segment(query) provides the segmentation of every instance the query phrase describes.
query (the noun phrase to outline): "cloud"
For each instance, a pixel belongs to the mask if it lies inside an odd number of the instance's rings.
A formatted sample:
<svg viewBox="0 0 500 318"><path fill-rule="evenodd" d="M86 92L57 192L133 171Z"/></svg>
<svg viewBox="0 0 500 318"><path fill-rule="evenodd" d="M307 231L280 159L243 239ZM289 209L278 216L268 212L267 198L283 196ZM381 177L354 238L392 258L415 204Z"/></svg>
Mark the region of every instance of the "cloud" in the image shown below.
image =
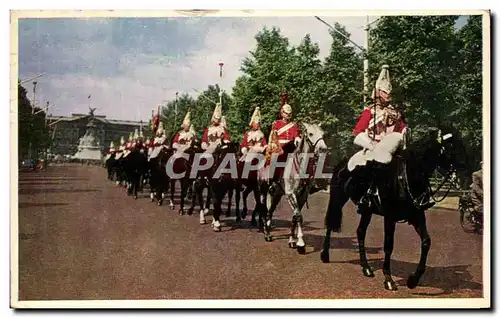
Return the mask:
<svg viewBox="0 0 500 318"><path fill-rule="evenodd" d="M209 85L219 83L228 93L240 73L239 69L242 61L255 46L254 35L264 27L278 26L294 46L309 32L313 41L319 43L322 58L327 55L331 42L327 27L312 17L222 17L200 17L178 18L95 18L77 19L63 18L41 19L21 19L19 25L19 74L22 79L44 72L48 74L38 80L36 101L40 104L49 101L57 106L51 111L55 115L67 115L77 112L87 112L89 103L87 96L92 95L90 102L97 112L114 119L149 120L152 110L163 101L173 99L176 92L196 94L192 89L203 90ZM363 25L366 17L324 17L330 23L338 22L345 26L354 41L362 45L364 37ZM220 80L217 64L220 60L224 62L224 77ZM32 99L31 85L27 82L26 86Z"/></svg>

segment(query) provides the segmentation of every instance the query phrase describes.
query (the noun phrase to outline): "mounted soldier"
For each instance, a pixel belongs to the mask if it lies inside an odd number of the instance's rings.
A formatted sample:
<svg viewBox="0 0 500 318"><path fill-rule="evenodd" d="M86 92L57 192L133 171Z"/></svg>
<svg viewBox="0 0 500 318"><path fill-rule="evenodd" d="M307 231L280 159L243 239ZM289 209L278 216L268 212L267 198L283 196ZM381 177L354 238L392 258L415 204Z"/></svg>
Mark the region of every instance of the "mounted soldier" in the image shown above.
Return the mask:
<svg viewBox="0 0 500 318"><path fill-rule="evenodd" d="M188 111L182 123L181 128L182 128L174 137L172 146L175 150L175 154L179 154L183 152L188 149L195 140L195 135L191 129L191 125L190 112Z"/></svg>
<svg viewBox="0 0 500 318"><path fill-rule="evenodd" d="M242 143L240 147L241 152L243 155L239 161L245 161L248 153L261 153L267 149L267 142L264 135L260 129L260 108L256 107L252 116L249 124L251 128L245 132Z"/></svg>
<svg viewBox="0 0 500 318"><path fill-rule="evenodd" d="M364 149L355 154L348 162L348 170L352 171L359 166L365 166L371 170L367 181L370 185L367 194L370 195L375 192L374 186L378 179L387 173L388 167L392 160L394 153L403 145L404 137L406 130L406 124L403 118L402 113L391 104L391 97L392 87L388 65L383 65L372 94L373 104L364 109L353 131L355 136L354 143ZM426 210L435 204L430 197L428 202L425 206ZM361 200L361 205L367 202L367 196L365 195Z"/></svg>
<svg viewBox="0 0 500 318"><path fill-rule="evenodd" d="M278 119L273 123L269 138L269 145L266 152L267 163L269 166L270 158L273 156L278 156L276 161L280 163L286 162L289 153L291 153L299 144L301 140L299 127L298 124L292 121L292 107L287 102L287 95L284 91L281 96L281 105ZM284 168L276 168L273 176L270 176L272 180L277 181L283 177Z"/></svg>
<svg viewBox="0 0 500 318"><path fill-rule="evenodd" d="M211 120L212 124L204 130L203 136L201 142L201 148L207 152L213 152L217 146L223 143L230 143L230 138L229 133L227 129L222 122L222 107L220 103L217 103L213 114Z"/></svg>
<svg viewBox="0 0 500 318"><path fill-rule="evenodd" d="M281 106L279 115L279 119L273 123L272 130L276 131L278 137L279 143L282 148L288 144L293 143L295 147L300 143L300 132L299 127L296 123L292 121L292 108L287 102L287 94L283 91L281 99Z"/></svg>
<svg viewBox="0 0 500 318"><path fill-rule="evenodd" d="M160 122L156 131L156 135L153 141L153 143L151 147L152 149L150 158L154 158L158 156L158 155L164 147L167 141L167 139L165 131L163 127L163 123L161 122Z"/></svg>
<svg viewBox="0 0 500 318"><path fill-rule="evenodd" d="M113 141L111 141L109 148L104 160L106 161L112 157L116 152L115 146Z"/></svg>

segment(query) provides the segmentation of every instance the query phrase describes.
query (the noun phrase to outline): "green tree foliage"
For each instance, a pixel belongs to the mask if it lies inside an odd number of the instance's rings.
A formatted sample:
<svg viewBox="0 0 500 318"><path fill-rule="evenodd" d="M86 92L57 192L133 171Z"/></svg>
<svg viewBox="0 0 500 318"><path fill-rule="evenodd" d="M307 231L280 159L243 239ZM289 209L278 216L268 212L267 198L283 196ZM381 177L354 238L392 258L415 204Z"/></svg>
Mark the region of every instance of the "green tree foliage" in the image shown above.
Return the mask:
<svg viewBox="0 0 500 318"><path fill-rule="evenodd" d="M37 158L41 152L47 149L50 145L50 135L49 130L45 123L46 115L44 111L36 106L32 111L32 106L27 96L27 91L22 85L18 84L18 154L20 159L26 158L29 154L30 143L31 145L31 155L33 158Z"/></svg>
<svg viewBox="0 0 500 318"><path fill-rule="evenodd" d="M470 16L466 24L458 33L460 66L457 84L458 91L456 95L456 103L457 107L450 113L450 120L458 125L467 143L470 147L471 162L475 163L475 169L479 168L478 164L481 160L482 154L482 103L483 99L482 90L483 86L482 49L482 16Z"/></svg>
<svg viewBox="0 0 500 318"><path fill-rule="evenodd" d="M333 26L337 31L330 30L331 42L329 53L323 61L319 57L319 47L307 33L298 46L293 46L277 27L263 29L255 35L256 45L242 62L241 70L242 75L236 79L231 96L223 95L223 113L226 117L232 139L241 141L255 107L260 105L262 130L267 134L278 114L281 94L285 90L288 94L288 103L293 106L295 120L320 121L326 132L327 143L332 149L332 157L334 162L354 151L352 130L364 107L363 100L363 52L358 52L347 39L351 36L342 25L337 23ZM369 64L369 94L373 87L383 64L389 64L392 79L394 104L404 108L407 122L416 135L439 122L452 123L460 130L471 148L470 152L474 162L479 162L482 137L482 33L481 16L471 16L465 26L458 31L455 27L457 16L391 16L381 18L370 31ZM210 86L194 100L186 93L179 98L177 124L174 128L172 101L163 110L163 118L170 133L178 130L187 109L191 110L193 123L200 138L203 129L209 125L215 104L218 100L218 86Z"/></svg>
<svg viewBox="0 0 500 318"><path fill-rule="evenodd" d="M459 30L455 30L456 16L428 16L422 17L407 16L403 17L382 17L376 28L371 32L370 55L371 82L374 83L382 64L390 64L392 80L395 93L395 102L405 106L407 123L414 129L416 134L425 131L428 127L440 122L454 125L462 134L469 148L470 162L477 163L481 153L482 122L482 39L481 16L471 16L464 27Z"/></svg>

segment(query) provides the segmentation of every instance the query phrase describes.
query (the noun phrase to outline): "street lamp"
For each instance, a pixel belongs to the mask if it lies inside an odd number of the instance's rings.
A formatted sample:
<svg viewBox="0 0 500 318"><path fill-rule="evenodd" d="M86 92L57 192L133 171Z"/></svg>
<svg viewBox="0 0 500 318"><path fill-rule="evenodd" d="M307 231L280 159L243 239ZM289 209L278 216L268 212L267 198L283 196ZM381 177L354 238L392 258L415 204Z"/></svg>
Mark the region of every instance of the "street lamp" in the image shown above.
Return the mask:
<svg viewBox="0 0 500 318"><path fill-rule="evenodd" d="M34 128L34 117L36 102L36 88L37 82L35 81L33 81L33 104L31 107L32 112L30 113L32 114L31 123L32 128ZM31 138L33 135L33 131L32 134L30 137L30 139L28 151L28 158L31 159L32 155L32 149L33 145L32 144Z"/></svg>
<svg viewBox="0 0 500 318"><path fill-rule="evenodd" d="M19 85L21 85L27 82L31 81L35 79L43 76L47 74L46 73L42 73L40 74L35 76L28 79L26 79L22 81L19 82Z"/></svg>
<svg viewBox="0 0 500 318"><path fill-rule="evenodd" d="M174 111L175 115L174 124L175 122L174 130L174 132L177 127L177 120L178 104L178 92L176 92L175 95L176 96L175 100Z"/></svg>
<svg viewBox="0 0 500 318"><path fill-rule="evenodd" d="M219 102L221 105L222 108L222 97L223 93L221 87L222 81L223 71L222 71L224 63L223 62L219 62L218 64L219 68L220 81L219 88Z"/></svg>

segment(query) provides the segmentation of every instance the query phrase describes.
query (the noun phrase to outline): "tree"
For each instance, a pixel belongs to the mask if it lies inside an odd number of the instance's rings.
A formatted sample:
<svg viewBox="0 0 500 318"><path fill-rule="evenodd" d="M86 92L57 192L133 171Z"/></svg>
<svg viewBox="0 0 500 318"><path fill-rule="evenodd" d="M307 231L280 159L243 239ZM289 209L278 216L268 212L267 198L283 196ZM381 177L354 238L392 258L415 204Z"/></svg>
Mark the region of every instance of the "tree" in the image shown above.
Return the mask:
<svg viewBox="0 0 500 318"><path fill-rule="evenodd" d="M27 92L25 88L20 84L18 84L18 155L20 159L25 158L28 154L29 145L31 141L31 126L32 122L31 117L32 110L31 109L31 104L27 96Z"/></svg>
<svg viewBox="0 0 500 318"><path fill-rule="evenodd" d="M34 158L38 157L39 152L46 150L50 145L50 136L48 127L46 125L46 113L41 108L35 107L33 111L31 103L27 97L27 90L20 84L18 84L18 152L19 158L24 158L29 155L30 143L31 145L32 157Z"/></svg>
<svg viewBox="0 0 500 318"><path fill-rule="evenodd" d="M329 55L326 57L321 77L325 82L321 99L322 105L321 109L325 115L326 123L324 126L328 136L327 143L335 149L330 159L334 162L343 157L352 151L353 147L352 138L353 140L352 131L357 118L362 110L363 72L363 66L361 57L350 44L347 39L350 35L343 26L337 23L334 26L337 31L345 35L345 37L330 29L330 34L332 38L332 42Z"/></svg>
<svg viewBox="0 0 500 318"><path fill-rule="evenodd" d="M289 42L287 38L282 36L279 28L274 27L270 29L265 28L257 34L255 38L257 43L256 47L243 62L241 69L243 76L237 79L233 92L234 102L229 112L231 115L231 127L235 129L238 136L242 136L244 132L248 127L248 122L255 107L260 105L261 111L261 125L264 131L268 131L279 109L281 91L292 88L288 81L291 77L289 73L292 68L293 63L298 60L294 57L294 49L289 47ZM294 97L290 96L293 101Z"/></svg>
<svg viewBox="0 0 500 318"><path fill-rule="evenodd" d="M370 64L371 86L372 88L383 64L389 64L393 83L395 102L405 105L408 123L412 127L419 125L428 126L430 119L445 120L447 116L455 106L454 97L455 93L454 84L457 74L459 56L454 26L457 16L392 16L381 18L377 26L370 34L370 52L369 56Z"/></svg>
<svg viewBox="0 0 500 318"><path fill-rule="evenodd" d="M458 125L463 136L470 148L470 154L471 162L475 163L473 169L477 169L482 156L482 139L483 135L482 122L482 110L483 102L482 89L483 85L482 76L483 72L482 65L482 16L470 16L466 24L458 32L460 64L456 98L458 107L450 113L450 120Z"/></svg>

